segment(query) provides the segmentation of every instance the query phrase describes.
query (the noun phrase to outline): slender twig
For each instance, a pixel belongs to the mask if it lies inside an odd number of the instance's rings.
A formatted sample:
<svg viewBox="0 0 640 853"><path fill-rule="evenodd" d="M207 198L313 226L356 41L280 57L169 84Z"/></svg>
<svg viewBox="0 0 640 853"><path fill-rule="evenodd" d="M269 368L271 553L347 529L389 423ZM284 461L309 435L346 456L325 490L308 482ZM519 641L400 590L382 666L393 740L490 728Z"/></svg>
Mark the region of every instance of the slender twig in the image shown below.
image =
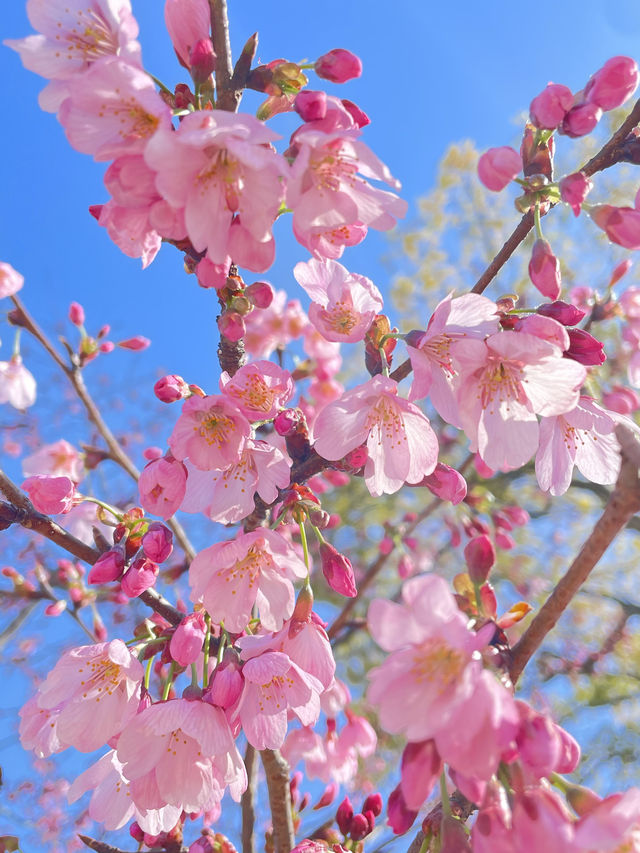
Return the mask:
<svg viewBox="0 0 640 853"><path fill-rule="evenodd" d="M67 532L49 517L36 511L28 497L0 470L0 490L9 500L10 504L0 503L0 521L7 524L16 523L27 529L32 530L58 545L69 553L92 566L100 555L98 551ZM153 589L148 589L138 597L173 625L179 624L185 616ZM12 517L7 518L10 512Z"/></svg>
<svg viewBox="0 0 640 853"><path fill-rule="evenodd" d="M640 511L640 480L638 476L638 458L630 458L630 452L637 456L639 451L623 444L624 434L619 427L616 431L623 449L621 468L617 482L602 515L577 556L514 648L510 670L511 679L515 684L530 659L566 609L612 541L636 512Z"/></svg>
<svg viewBox="0 0 640 853"><path fill-rule="evenodd" d="M273 828L274 853L290 853L295 844L291 802L289 765L277 750L264 749L260 753L266 777Z"/></svg>
<svg viewBox="0 0 640 853"><path fill-rule="evenodd" d="M109 450L109 457L137 482L139 477L138 470L104 420L95 402L88 391L79 364L67 364L57 351L45 333L29 313L22 302L17 296L12 296L12 300L18 312L14 319L15 323L29 332L44 348L64 373L84 407L90 420L104 440ZM166 521L189 561L195 557L195 551L180 523L174 518Z"/></svg>
<svg viewBox="0 0 640 853"><path fill-rule="evenodd" d="M256 853L255 836L255 800L257 776L257 756L255 748L248 742L245 752L244 760L248 782L247 787L241 798L242 826L242 853Z"/></svg>
<svg viewBox="0 0 640 853"><path fill-rule="evenodd" d="M621 126L604 145L597 154L586 163L580 170L589 176L610 167L622 159L623 151L623 145L629 134L640 122L640 101L638 101ZM482 293L526 237L534 225L534 217L533 212L529 211L523 217L503 246L473 287L471 293Z"/></svg>
<svg viewBox="0 0 640 853"><path fill-rule="evenodd" d="M229 31L227 4L226 0L209 0L213 46L216 54L216 108L232 112L237 110L240 100L240 91L235 88L232 82L233 73Z"/></svg>

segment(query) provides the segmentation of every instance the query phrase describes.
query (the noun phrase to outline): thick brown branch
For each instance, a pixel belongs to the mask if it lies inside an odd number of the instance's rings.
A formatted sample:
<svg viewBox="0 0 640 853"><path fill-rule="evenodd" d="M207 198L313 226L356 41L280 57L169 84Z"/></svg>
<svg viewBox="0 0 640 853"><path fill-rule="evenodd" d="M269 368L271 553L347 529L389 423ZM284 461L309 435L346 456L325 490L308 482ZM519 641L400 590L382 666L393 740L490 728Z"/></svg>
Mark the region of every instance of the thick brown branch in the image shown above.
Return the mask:
<svg viewBox="0 0 640 853"><path fill-rule="evenodd" d="M564 576L558 583L519 641L514 647L510 673L512 681L516 683L527 663L559 619L613 540L636 512L640 511L640 484L637 460L631 461L627 455L623 455L620 475L604 511L584 545Z"/></svg>
<svg viewBox="0 0 640 853"><path fill-rule="evenodd" d="M289 853L295 845L291 803L289 765L277 750L265 749L260 753L266 777L273 828L274 853Z"/></svg>
<svg viewBox="0 0 640 853"><path fill-rule="evenodd" d="M241 798L242 826L242 853L256 853L255 836L255 801L257 774L257 754L255 749L251 744L247 744L244 759L248 782L247 787Z"/></svg>
<svg viewBox="0 0 640 853"><path fill-rule="evenodd" d="M624 144L629 134L640 122L640 101L638 101L631 112L620 127L603 146L598 153L581 168L586 175L590 176L611 166L620 161L624 155ZM472 293L482 293L533 228L534 222L533 212L529 211L523 217L503 246L472 289Z"/></svg>

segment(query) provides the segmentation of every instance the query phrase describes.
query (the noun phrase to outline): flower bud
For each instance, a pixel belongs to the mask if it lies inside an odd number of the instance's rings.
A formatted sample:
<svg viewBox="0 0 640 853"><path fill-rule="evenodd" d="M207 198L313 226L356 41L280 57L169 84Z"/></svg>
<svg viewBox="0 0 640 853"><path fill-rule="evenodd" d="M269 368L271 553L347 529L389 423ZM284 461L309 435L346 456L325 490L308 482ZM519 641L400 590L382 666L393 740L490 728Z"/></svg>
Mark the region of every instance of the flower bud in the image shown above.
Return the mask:
<svg viewBox="0 0 640 853"><path fill-rule="evenodd" d="M82 305L76 302L71 302L69 309L69 320L75 325L79 327L84 325L85 319L85 313Z"/></svg>
<svg viewBox="0 0 640 853"><path fill-rule="evenodd" d="M170 646L170 653L173 659L181 666L185 667L196 661L201 651L206 633L206 625L204 615L199 612L187 615L180 623L171 637Z"/></svg>
<svg viewBox="0 0 640 853"><path fill-rule="evenodd" d="M360 76L362 72L362 62L356 55L349 51L344 49L333 49L316 60L314 67L316 74L323 79L336 83L342 83Z"/></svg>
<svg viewBox="0 0 640 853"><path fill-rule="evenodd" d="M146 558L137 558L131 565L121 580L121 590L130 598L135 598L154 585L159 572L159 568L157 564Z"/></svg>
<svg viewBox="0 0 640 853"><path fill-rule="evenodd" d="M625 56L617 56L611 58L593 75L585 88L585 96L588 101L607 111L614 109L623 104L633 93L638 85L639 75L638 66L634 60Z"/></svg>
<svg viewBox="0 0 640 853"><path fill-rule="evenodd" d="M589 215L594 223L600 228L604 230L611 241L628 249L640 249L640 210L626 207L619 207L605 204L595 206L589 210Z"/></svg>
<svg viewBox="0 0 640 853"><path fill-rule="evenodd" d="M138 335L120 342L117 345L121 348L127 349L133 351L140 351L148 348L151 342L148 338Z"/></svg>
<svg viewBox="0 0 640 853"><path fill-rule="evenodd" d="M569 88L560 84L549 83L541 93L533 99L530 105L530 116L532 122L537 128L554 130L563 120L566 113L573 107L573 95Z"/></svg>
<svg viewBox="0 0 640 853"><path fill-rule="evenodd" d="M60 599L46 606L44 611L45 615L54 617L58 616L65 611L67 607L67 603L64 599Z"/></svg>
<svg viewBox="0 0 640 853"><path fill-rule="evenodd" d="M19 273L9 264L4 262L0 262L0 298L12 296L22 288L24 281L24 277Z"/></svg>
<svg viewBox="0 0 640 853"><path fill-rule="evenodd" d="M569 329L568 332L570 340L570 345L568 350L564 353L564 357L573 359L584 365L589 366L602 364L606 360L606 356L604 352L604 344L596 339L589 333L580 329Z"/></svg>
<svg viewBox="0 0 640 853"><path fill-rule="evenodd" d="M630 259L625 259L614 268L609 283L609 287L614 287L616 283L622 279L626 275L633 263Z"/></svg>
<svg viewBox="0 0 640 853"><path fill-rule="evenodd" d="M304 122L309 122L322 119L326 116L327 108L327 97L325 92L319 91L303 90L295 97L294 106L295 110Z"/></svg>
<svg viewBox="0 0 640 853"><path fill-rule="evenodd" d="M173 548L173 533L165 525L158 522L154 522L149 527L147 531L142 538L142 546L145 556L157 563L162 563L171 555Z"/></svg>
<svg viewBox="0 0 640 853"><path fill-rule="evenodd" d="M640 406L640 398L636 392L629 388L619 385L615 385L611 390L603 395L603 404L606 408L623 415L628 415L637 410Z"/></svg>
<svg viewBox="0 0 640 853"><path fill-rule="evenodd" d="M124 569L124 546L118 546L108 550L102 554L91 568L87 580L89 584L107 583L119 579Z"/></svg>
<svg viewBox="0 0 640 853"><path fill-rule="evenodd" d="M602 115L602 111L599 107L592 103L583 103L572 108L566 115L561 125L560 132L572 138L577 138L589 134L596 126Z"/></svg>
<svg viewBox="0 0 640 853"><path fill-rule="evenodd" d="M46 514L55 514L68 512L74 504L75 492L75 484L69 477L63 476L33 475L23 481L21 488L28 493L35 509L39 512Z"/></svg>
<svg viewBox="0 0 640 853"><path fill-rule="evenodd" d="M563 178L559 183L560 192L562 201L570 205L575 216L578 216L581 211L581 206L587 195L593 187L593 182L580 171L571 174Z"/></svg>
<svg viewBox="0 0 640 853"><path fill-rule="evenodd" d="M370 810L376 818L378 816L382 813L383 802L381 794L376 792L367 796L363 805L363 814Z"/></svg>
<svg viewBox="0 0 640 853"><path fill-rule="evenodd" d="M296 409L284 409L277 414L273 421L275 430L279 436L285 437L293 434L300 419L300 412Z"/></svg>
<svg viewBox="0 0 640 853"><path fill-rule="evenodd" d="M243 690L244 682L241 666L236 653L228 648L224 654L222 662L215 670L211 686L205 695L205 701L224 709L229 708L237 702Z"/></svg>
<svg viewBox="0 0 640 853"><path fill-rule="evenodd" d="M336 821L342 834L346 836L350 833L351 824L354 814L352 805L348 797L346 797L339 806L336 813Z"/></svg>
<svg viewBox="0 0 640 853"><path fill-rule="evenodd" d="M554 300L558 298L561 288L561 276L559 259L553 254L550 244L545 239L537 239L533 246L531 258L528 268L530 279L542 295Z"/></svg>
<svg viewBox="0 0 640 853"><path fill-rule="evenodd" d="M505 188L522 170L522 158L512 147L504 146L490 149L480 157L477 168L480 181L490 190L498 192Z"/></svg>
<svg viewBox="0 0 640 853"><path fill-rule="evenodd" d="M246 296L256 308L265 309L271 305L274 297L274 289L270 283L262 281L258 281L248 286L244 292Z"/></svg>
<svg viewBox="0 0 640 853"><path fill-rule="evenodd" d="M197 41L190 50L189 56L190 72L194 83L199 84L205 83L211 76L216 66L216 55L214 51L212 41L208 38L204 38Z"/></svg>
<svg viewBox="0 0 640 853"><path fill-rule="evenodd" d="M226 311L218 317L218 327L221 335L233 342L239 341L244 335L246 330L243 318L239 313L232 311Z"/></svg>
<svg viewBox="0 0 640 853"><path fill-rule="evenodd" d="M565 326L573 326L580 322L587 313L571 304L557 300L553 302L541 305L535 311L542 316L550 317Z"/></svg>
<svg viewBox="0 0 640 853"><path fill-rule="evenodd" d="M154 388L154 394L161 402L170 403L187 398L190 394L189 386L183 378L173 374L164 376L155 383Z"/></svg>
<svg viewBox="0 0 640 853"><path fill-rule="evenodd" d="M443 500L448 501L455 505L459 504L466 497L467 491L467 485L463 476L456 470L442 463L437 463L436 467L432 474L428 475L418 485L425 486L435 495Z"/></svg>
<svg viewBox="0 0 640 853"><path fill-rule="evenodd" d="M496 557L495 548L489 536L485 535L480 535L472 538L466 546L464 550L464 554L468 569L468 574L473 582L480 585L486 581L491 569L495 563Z"/></svg>
<svg viewBox="0 0 640 853"><path fill-rule="evenodd" d="M317 810L331 804L334 800L338 790L338 784L335 782L330 782L326 787L317 803L314 805L313 809Z"/></svg>
<svg viewBox="0 0 640 853"><path fill-rule="evenodd" d="M371 123L370 117L353 102L347 99L341 99L342 104L350 115L355 123L359 128L363 128Z"/></svg>
<svg viewBox="0 0 640 853"><path fill-rule="evenodd" d="M350 827L350 832L351 838L355 841L359 841L366 837L370 833L371 829L368 821L364 814L360 813L353 816Z"/></svg>

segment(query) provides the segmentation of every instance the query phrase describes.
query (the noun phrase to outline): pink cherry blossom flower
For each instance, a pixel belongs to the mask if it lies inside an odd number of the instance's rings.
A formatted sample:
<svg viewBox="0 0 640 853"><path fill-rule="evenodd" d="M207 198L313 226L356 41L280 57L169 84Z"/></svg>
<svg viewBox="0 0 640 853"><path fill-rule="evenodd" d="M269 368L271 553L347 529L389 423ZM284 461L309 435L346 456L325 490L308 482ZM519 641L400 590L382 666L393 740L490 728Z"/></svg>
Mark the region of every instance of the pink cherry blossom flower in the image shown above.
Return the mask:
<svg viewBox="0 0 640 853"><path fill-rule="evenodd" d="M0 262L0 298L11 296L18 292L22 288L24 281L24 277L19 273L10 265L4 262Z"/></svg>
<svg viewBox="0 0 640 853"><path fill-rule="evenodd" d="M579 819L575 827L575 842L578 850L593 853L622 853L639 849L640 841L640 789L633 787L623 793L612 794L599 802Z"/></svg>
<svg viewBox="0 0 640 853"><path fill-rule="evenodd" d="M420 575L404 583L402 605L376 598L369 608L368 625L374 639L390 655L381 665L370 671L368 698L378 709L381 726L391 733L403 732L409 741L417 742L432 739L442 759L466 775L487 781L496 770L502 754L517 731L518 715L512 696L482 664L474 652L483 644L481 637L469 629L466 618L459 610L444 580L434 575Z"/></svg>
<svg viewBox="0 0 640 853"><path fill-rule="evenodd" d="M276 448L263 441L248 439L241 450L238 462L221 471L200 471L187 463L189 472L186 494L179 508L186 512L203 512L214 521L224 524L230 524L241 520L253 511L255 491L268 505L277 499L279 491L289 485L291 459Z"/></svg>
<svg viewBox="0 0 640 853"><path fill-rule="evenodd" d="M508 470L519 467L529 460L538 447L538 425L536 414L554 416L572 410L578 402L580 388L586 376L585 368L573 360L562 357L562 350L554 344L524 332L503 332L489 336L485 341L465 340L458 343L457 356L464 376L456 389L463 428L485 463L494 470Z"/></svg>
<svg viewBox="0 0 640 853"><path fill-rule="evenodd" d="M69 86L70 96L61 105L58 116L70 143L76 150L93 155L96 160L108 160L126 154L142 153L150 139L158 129L170 127L171 111L158 94L151 78L143 71L116 58L108 58L93 65L86 73L70 82Z"/></svg>
<svg viewBox="0 0 640 853"><path fill-rule="evenodd" d="M205 702L177 699L153 704L142 711L130 722L120 736L117 746L117 759L121 762L123 775L129 780L131 798L137 809L155 809L167 805L189 812L198 812L215 808L228 785L232 797L238 802L247 784L245 768L223 711Z"/></svg>
<svg viewBox="0 0 640 853"><path fill-rule="evenodd" d="M195 467L201 470L224 469L238 461L241 449L251 430L250 424L239 408L224 395L216 395L201 397L194 395L183 403L182 413L175 426L168 442L174 456L178 459L182 460L188 457Z"/></svg>
<svg viewBox="0 0 640 853"><path fill-rule="evenodd" d="M233 632L242 632L251 618L252 607L256 604L264 627L269 630L279 630L285 620L291 616L294 606L293 579L306 577L306 566L283 537L276 532L262 528L252 532L238 535L234 540L215 544L197 554L190 566L191 601L202 600L213 621L218 623L224 622L225 628Z"/></svg>
<svg viewBox="0 0 640 853"><path fill-rule="evenodd" d="M522 170L522 157L509 145L490 149L481 156L478 163L478 176L480 180L489 190L497 192L505 188Z"/></svg>
<svg viewBox="0 0 640 853"><path fill-rule="evenodd" d="M182 65L190 69L190 54L192 49L200 40L209 38L211 25L210 10L207 0L165 0L164 16L166 26L175 50Z"/></svg>
<svg viewBox="0 0 640 853"><path fill-rule="evenodd" d="M19 711L20 720L19 731L19 739L24 749L33 751L38 758L46 758L65 749L67 745L60 742L57 733L57 723L59 716L58 708L48 709L40 708L37 703L38 695L31 697Z"/></svg>
<svg viewBox="0 0 640 853"><path fill-rule="evenodd" d="M105 204L91 207L90 211L96 218L100 226L106 228L109 237L127 257L138 258L142 259L142 267L146 268L155 258L161 247L162 239L160 234L150 226L148 210L143 208L134 208L122 207L110 201Z"/></svg>
<svg viewBox="0 0 640 853"><path fill-rule="evenodd" d="M512 823L510 838L514 852L525 849L534 853L571 853L576 850L574 843L574 827L572 817L561 798L549 787L530 787L521 792L516 792L512 809Z"/></svg>
<svg viewBox="0 0 640 853"><path fill-rule="evenodd" d="M364 474L369 491L375 496L394 493L406 482L416 484L434 470L437 461L438 443L427 418L417 406L397 396L397 383L388 377L376 376L367 382L345 393L341 398L322 409L314 425L315 450L326 459L337 460L366 442L368 453Z"/></svg>
<svg viewBox="0 0 640 853"><path fill-rule="evenodd" d="M57 712L56 734L62 749L72 746L83 752L90 752L101 746L128 725L138 710L140 686L144 672L141 664L120 639L112 642L74 648L62 656L38 690L36 700L39 708Z"/></svg>
<svg viewBox="0 0 640 853"><path fill-rule="evenodd" d="M557 496L565 493L570 486L574 464L587 480L604 485L610 485L616 482L620 467L620 447L614 432L616 421L590 398L582 396L574 409L561 415L543 418L540 425L540 442L535 464L537 478L541 489Z"/></svg>
<svg viewBox="0 0 640 853"><path fill-rule="evenodd" d="M83 74L96 62L106 57L117 56L132 65L140 66L140 46L136 39L138 28L129 0L92 0L91 5L84 0L27 0L27 13L32 26L40 33L17 40L5 40L5 44L19 52L24 66L34 72L55 82L46 87L40 95L40 106L47 111L56 112L61 102L68 94L68 89L64 82Z"/></svg>
<svg viewBox="0 0 640 853"><path fill-rule="evenodd" d="M294 269L294 275L296 279L313 301L309 310L309 320L327 340L352 343L363 339L377 313L382 310L383 300L378 288L366 277L351 273L345 267L333 260L320 261L313 259L307 263L298 263Z"/></svg>
<svg viewBox="0 0 640 853"><path fill-rule="evenodd" d="M256 358L268 358L278 348L285 348L289 343L302 335L309 322L298 300L288 300L286 292L282 290L277 290L269 306L264 309L250 312L245 318L245 349Z"/></svg>
<svg viewBox="0 0 640 853"><path fill-rule="evenodd" d="M458 407L450 380L457 374L456 349L457 341L471 337L481 339L498 331L497 304L483 296L475 294L467 294L457 298L447 297L438 304L424 333L411 333L407 342L413 371L413 379L408 398L413 401L428 396L439 414L449 423L459 425Z"/></svg>
<svg viewBox="0 0 640 853"><path fill-rule="evenodd" d="M106 830L118 830L134 818L145 832L155 834L172 830L180 818L182 810L170 804L148 809L138 809L131 798L130 783L123 775L121 762L117 758L115 750L110 750L80 775L70 786L67 796L70 803L75 803L85 792L92 791L88 812L92 820L102 822Z"/></svg>
<svg viewBox="0 0 640 853"><path fill-rule="evenodd" d="M320 256L330 246L328 257L340 257L343 245L352 245L364 237L363 226L369 226L377 230L388 230L406 213L407 204L394 193L373 187L366 179L382 181L397 189L399 185L387 168L359 138L360 131L347 111L340 105L341 117L336 125L329 110L324 120L306 123L294 133L291 150L295 155L287 183L287 204L293 211L293 228L296 239L313 253Z"/></svg>
<svg viewBox="0 0 640 853"><path fill-rule="evenodd" d="M232 378L224 371L220 377L220 386L222 393L230 397L242 412L250 421L271 420L282 407L283 409L294 394L294 384L290 373L269 361L261 360L242 366Z"/></svg>
<svg viewBox="0 0 640 853"><path fill-rule="evenodd" d="M431 793L441 774L443 767L442 760L432 739L421 742L408 743L403 752L401 764L401 781L400 786L407 807L412 810L418 810Z"/></svg>
<svg viewBox="0 0 640 853"><path fill-rule="evenodd" d="M142 471L138 483L141 504L146 511L165 519L170 517L176 512L185 496L187 480L187 472L183 463L176 459L166 456L149 462Z"/></svg>
<svg viewBox="0 0 640 853"><path fill-rule="evenodd" d="M264 271L271 264L274 250L271 229L279 210L284 190L282 181L286 167L285 161L270 148L269 143L278 137L264 123L247 114L239 115L218 110L193 113L185 116L177 132L164 127L158 129L145 150L145 159L148 165L157 172L156 184L160 193L173 207L184 208L186 229L193 246L199 251L206 251L212 263L224 263L230 254L237 263L255 271ZM232 228L236 214L241 214L241 222Z"/></svg>
<svg viewBox="0 0 640 853"><path fill-rule="evenodd" d="M288 711L294 713L303 725L313 725L317 721L320 711L319 695L323 688L321 683L313 676L303 671L285 653L268 651L247 661L243 666L244 688L236 713L241 722L247 740L257 749L280 749L286 737Z"/></svg>
<svg viewBox="0 0 640 853"><path fill-rule="evenodd" d="M25 476L44 475L67 477L77 483L82 480L84 473L84 467L81 455L71 444L63 439L41 447L35 452L22 460L22 471Z"/></svg>
<svg viewBox="0 0 640 853"><path fill-rule="evenodd" d="M72 480L67 477L54 477L46 475L32 475L23 482L21 488L28 493L32 503L37 511L46 514L55 514L67 512L73 505L76 498L75 485Z"/></svg>
<svg viewBox="0 0 640 853"><path fill-rule="evenodd" d="M34 404L36 399L36 382L33 376L23 364L20 355L13 355L9 361L0 361L0 403L8 403L18 410L23 411Z"/></svg>

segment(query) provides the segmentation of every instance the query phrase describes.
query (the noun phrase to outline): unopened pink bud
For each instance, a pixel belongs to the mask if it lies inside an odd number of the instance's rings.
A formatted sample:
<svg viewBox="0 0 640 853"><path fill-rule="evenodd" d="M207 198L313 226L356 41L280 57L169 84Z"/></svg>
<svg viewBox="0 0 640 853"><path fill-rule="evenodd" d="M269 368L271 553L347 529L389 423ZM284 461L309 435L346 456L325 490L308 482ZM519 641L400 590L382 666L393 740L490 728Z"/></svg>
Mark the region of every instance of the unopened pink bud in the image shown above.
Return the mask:
<svg viewBox="0 0 640 853"><path fill-rule="evenodd" d="M636 392L631 389L624 386L617 385L613 387L611 391L603 394L603 404L608 409L623 415L628 415L637 410L640 406L640 398Z"/></svg>
<svg viewBox="0 0 640 853"><path fill-rule="evenodd" d="M386 536L380 541L378 548L381 555L386 556L392 552L394 548L394 542L390 537Z"/></svg>
<svg viewBox="0 0 640 853"><path fill-rule="evenodd" d="M464 554L468 569L468 573L471 579L475 583L480 584L484 583L487 579L491 569L495 563L496 557L495 548L489 536L485 535L480 535L471 539L464 549Z"/></svg>
<svg viewBox="0 0 640 853"><path fill-rule="evenodd" d="M119 579L124 569L124 547L118 546L107 551L102 554L90 570L87 580L89 584L107 583Z"/></svg>
<svg viewBox="0 0 640 853"><path fill-rule="evenodd" d="M558 298L561 288L561 277L559 260L554 254L548 241L538 238L534 243L528 269L531 280L542 295L554 300Z"/></svg>
<svg viewBox="0 0 640 853"><path fill-rule="evenodd" d="M121 348L133 351L140 351L148 348L151 343L150 339L140 335L138 335L120 342L117 345Z"/></svg>
<svg viewBox="0 0 640 853"><path fill-rule="evenodd" d="M602 115L602 111L599 107L592 103L583 103L572 108L566 115L562 123L560 132L572 138L577 138L589 134L597 125Z"/></svg>
<svg viewBox="0 0 640 853"><path fill-rule="evenodd" d="M555 129L563 120L566 113L573 107L573 95L569 88L561 84L549 83L541 93L532 100L530 107L530 115L532 123L537 127L543 129Z"/></svg>
<svg viewBox="0 0 640 853"><path fill-rule="evenodd" d="M600 228L604 230L611 241L628 249L640 249L640 210L624 207L619 207L605 204L592 207L589 211L589 215L594 223Z"/></svg>
<svg viewBox="0 0 640 853"><path fill-rule="evenodd" d="M500 548L504 550L510 550L514 548L516 544L514 539L508 534L501 530L497 530L495 534L495 539L496 545Z"/></svg>
<svg viewBox="0 0 640 853"><path fill-rule="evenodd" d="M480 181L490 190L498 192L505 188L522 170L522 158L512 147L504 146L490 149L480 157L477 168Z"/></svg>
<svg viewBox="0 0 640 853"><path fill-rule="evenodd" d="M557 300L553 302L540 305L535 311L542 316L550 317L565 326L573 326L580 322L586 314L586 312L571 304Z"/></svg>
<svg viewBox="0 0 640 853"><path fill-rule="evenodd" d="M143 842L144 838L144 832L136 821L134 821L129 828L129 833L133 839L139 843Z"/></svg>
<svg viewBox="0 0 640 853"><path fill-rule="evenodd" d="M185 667L196 661L202 649L204 639L206 635L206 625L204 615L199 612L187 615L177 627L170 641L170 653L173 659L181 666Z"/></svg>
<svg viewBox="0 0 640 853"><path fill-rule="evenodd" d="M367 126L371 123L369 116L355 103L347 99L341 99L341 102L345 108L349 113L357 126L360 128Z"/></svg>
<svg viewBox="0 0 640 853"><path fill-rule="evenodd" d="M425 486L435 495L443 500L448 501L455 505L463 501L467 494L467 486L465 478L456 470L442 463L437 463L436 468L433 473L427 476L418 485Z"/></svg>
<svg viewBox="0 0 640 853"><path fill-rule="evenodd" d="M367 819L364 814L360 813L354 815L351 822L350 831L351 838L355 841L361 840L369 834L371 830Z"/></svg>
<svg viewBox="0 0 640 853"><path fill-rule="evenodd" d="M330 782L326 787L319 800L314 806L314 810L318 810L326 806L331 804L334 800L338 790L338 784L335 782Z"/></svg>
<svg viewBox="0 0 640 853"><path fill-rule="evenodd" d="M300 420L300 412L295 409L284 409L278 413L274 419L274 428L278 435L285 437L293 434L297 425Z"/></svg>
<svg viewBox="0 0 640 853"><path fill-rule="evenodd" d="M220 334L229 340L235 342L239 340L244 336L246 330L243 317L238 312L228 311L220 316L217 321Z"/></svg>
<svg viewBox="0 0 640 853"><path fill-rule="evenodd" d="M270 306L274 298L275 292L271 284L264 281L258 281L248 286L244 292L246 296L256 308L265 309Z"/></svg>
<svg viewBox="0 0 640 853"><path fill-rule="evenodd" d="M336 83L342 83L360 76L362 72L362 62L356 55L347 50L338 48L330 51L319 58L315 63L314 68L317 75L323 79Z"/></svg>
<svg viewBox="0 0 640 853"><path fill-rule="evenodd" d="M383 801L380 793L374 793L369 795L368 795L363 804L363 814L370 810L376 818L382 813Z"/></svg>
<svg viewBox="0 0 640 853"><path fill-rule="evenodd" d="M21 488L28 493L35 509L39 512L46 514L55 514L68 512L74 504L75 492L75 484L68 476L56 477L45 475L34 475L24 480Z"/></svg>
<svg viewBox="0 0 640 853"><path fill-rule="evenodd" d="M530 515L524 508L514 505L509 506L505 506L502 511L515 526L525 526L530 520Z"/></svg>
<svg viewBox="0 0 640 853"><path fill-rule="evenodd" d="M158 380L154 386L154 394L161 402L170 403L187 398L190 394L189 386L183 378L177 375L167 375Z"/></svg>
<svg viewBox="0 0 640 853"><path fill-rule="evenodd" d="M606 356L604 352L604 344L596 339L589 333L580 329L568 329L570 341L569 349L564 354L565 357L570 358L584 365L589 366L602 364L606 360Z"/></svg>
<svg viewBox="0 0 640 853"><path fill-rule="evenodd" d="M237 702L243 690L244 680L238 658L235 652L227 650L224 655L222 663L216 668L211 686L205 695L205 701L224 709L230 708Z"/></svg>
<svg viewBox="0 0 640 853"><path fill-rule="evenodd" d="M207 81L215 69L217 56L214 51L212 41L208 38L204 38L197 41L193 46L190 51L189 57L190 71L193 81L197 84L201 84Z"/></svg>
<svg viewBox="0 0 640 853"><path fill-rule="evenodd" d="M610 59L591 78L585 89L585 96L588 101L596 105L605 111L614 109L621 105L631 96L638 86L639 76L638 66L634 60L625 56L618 56Z"/></svg>
<svg viewBox="0 0 640 853"><path fill-rule="evenodd" d="M155 446L150 446L152 447L145 448L143 452L143 456L146 460L151 461L156 460L160 458L164 455L161 447Z"/></svg>
<svg viewBox="0 0 640 853"><path fill-rule="evenodd" d="M327 97L325 92L321 91L303 90L296 97L294 103L294 108L303 121L308 122L324 119L327 109Z"/></svg>
<svg viewBox="0 0 640 853"><path fill-rule="evenodd" d="M563 178L559 183L562 201L570 205L575 216L578 216L581 210L581 206L587 195L593 187L593 183L583 172L579 171Z"/></svg>
<svg viewBox="0 0 640 853"><path fill-rule="evenodd" d="M71 302L69 310L69 318L72 323L77 326L83 326L85 321L85 313L83 308L80 304L76 302Z"/></svg>
<svg viewBox="0 0 640 853"><path fill-rule="evenodd" d="M148 558L157 563L162 563L170 556L173 550L173 533L163 523L155 522L150 525L147 531L142 538L142 547L145 554Z"/></svg>
<svg viewBox="0 0 640 853"><path fill-rule="evenodd" d="M358 447L351 451L344 457L344 461L351 470L357 471L364 466L368 459L368 451L365 445Z"/></svg>
<svg viewBox="0 0 640 853"><path fill-rule="evenodd" d="M630 259L626 259L617 265L612 272L608 287L612 287L627 274L633 263Z"/></svg>
<svg viewBox="0 0 640 853"><path fill-rule="evenodd" d="M157 564L146 558L137 558L131 565L121 580L121 587L123 592L130 598L135 598L154 585L159 572L159 568Z"/></svg>
<svg viewBox="0 0 640 853"><path fill-rule="evenodd" d="M327 582L332 589L342 595L349 597L355 597L357 593L352 565L349 559L337 551L333 546L326 542L322 542L319 548L323 573Z"/></svg>
<svg viewBox="0 0 640 853"><path fill-rule="evenodd" d="M45 615L54 617L58 616L66 610L67 606L67 602L61 599L48 605L45 609Z"/></svg>
<svg viewBox="0 0 640 853"><path fill-rule="evenodd" d="M348 797L346 797L339 806L336 813L336 821L342 834L346 836L350 833L351 824L354 814L353 807Z"/></svg>
<svg viewBox="0 0 640 853"><path fill-rule="evenodd" d="M115 348L115 344L110 341L105 341L99 345L99 351L106 354L112 352Z"/></svg>

